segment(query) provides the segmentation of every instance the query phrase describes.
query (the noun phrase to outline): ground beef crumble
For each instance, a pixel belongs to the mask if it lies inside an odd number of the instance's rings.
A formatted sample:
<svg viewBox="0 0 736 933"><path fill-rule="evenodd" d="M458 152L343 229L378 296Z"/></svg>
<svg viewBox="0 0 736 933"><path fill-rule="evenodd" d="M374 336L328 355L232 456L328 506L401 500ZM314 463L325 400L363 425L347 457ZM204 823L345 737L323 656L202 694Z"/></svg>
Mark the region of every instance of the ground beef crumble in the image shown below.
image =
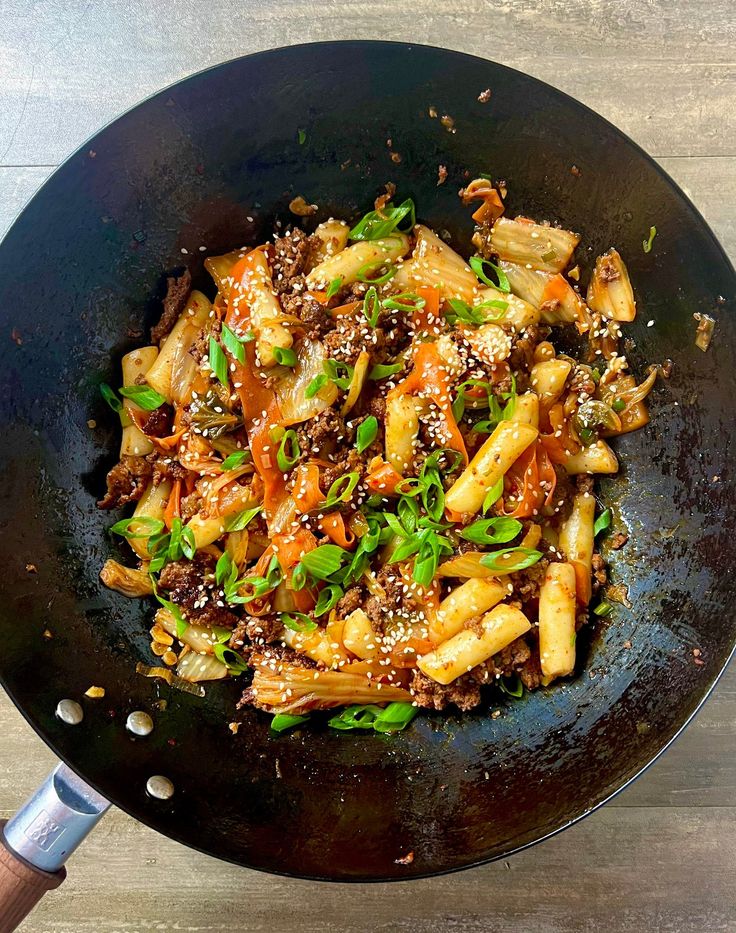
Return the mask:
<svg viewBox="0 0 736 933"><path fill-rule="evenodd" d="M107 491L104 497L96 503L100 509L117 509L129 503L140 500L152 475L153 466L146 458L126 455L108 472L106 480Z"/></svg>
<svg viewBox="0 0 736 933"><path fill-rule="evenodd" d="M167 292L163 301L163 312L159 321L151 330L151 342L161 344L171 331L185 306L191 291L191 274L187 268L179 277L168 277L167 282Z"/></svg>
<svg viewBox="0 0 736 933"><path fill-rule="evenodd" d="M224 592L215 584L215 558L209 553L197 551L193 560L183 560L171 562L165 565L160 574L159 583L160 589L168 593L171 601L182 608L187 621L209 627L218 626L233 628L238 624L238 617L225 607Z"/></svg>

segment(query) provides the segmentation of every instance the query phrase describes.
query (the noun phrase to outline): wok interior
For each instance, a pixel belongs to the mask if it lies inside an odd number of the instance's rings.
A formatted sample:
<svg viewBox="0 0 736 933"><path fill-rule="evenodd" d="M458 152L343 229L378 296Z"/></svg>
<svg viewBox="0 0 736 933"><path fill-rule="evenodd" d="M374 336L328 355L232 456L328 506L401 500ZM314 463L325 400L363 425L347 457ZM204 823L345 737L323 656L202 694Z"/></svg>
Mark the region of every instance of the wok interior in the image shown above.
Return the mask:
<svg viewBox="0 0 736 933"><path fill-rule="evenodd" d="M638 149L585 108L531 79L488 62L439 50L378 43L346 43L291 48L231 62L163 92L109 127L71 158L33 200L0 249L0 305L5 333L17 327L23 345L2 341L2 428L0 668L6 687L39 733L88 780L127 811L184 842L247 865L306 876L348 879L406 877L454 868L506 853L567 824L613 792L650 760L693 712L727 659L733 644L734 493L731 460L735 334L727 303L734 295L734 273L699 215ZM631 533L629 545L611 556L613 578L627 586L632 609L618 605L612 619L578 640L580 673L570 682L503 705L503 714L421 715L407 732L387 737L304 731L272 738L265 717L248 709L237 736L228 731L240 683L211 684L203 701L136 676L134 663L147 657L150 610L104 589L96 578L102 561L118 549L104 532L111 519L94 508L105 470L115 459L116 422L99 398L98 382L119 380L119 361L157 316L165 271L187 264L201 287L203 257L267 237L275 219L289 222L288 203L298 193L321 206L316 220L365 211L386 180L417 203L418 216L467 251L472 225L456 194L465 172L487 171L509 183L508 212L556 221L582 234L582 282L595 255L614 244L627 261L639 306L629 357L637 364L673 359L674 375L651 396L652 425L617 442L623 473L602 485L602 495ZM86 701L83 725L67 728L53 717L58 699L81 696L92 683L106 687L104 700ZM706 354L695 348L693 312L718 310L714 342ZM157 726L149 739L134 741L123 724L132 709L152 710ZM177 792L167 805L146 798L145 780L156 772L172 778ZM456 133L428 115L430 105L454 117ZM654 223L659 231L652 253L644 254L641 242ZM449 181L437 188L438 164L447 165ZM701 648L704 665L695 665L692 648ZM476 99L489 86L490 104ZM395 863L411 850L412 864Z"/></svg>

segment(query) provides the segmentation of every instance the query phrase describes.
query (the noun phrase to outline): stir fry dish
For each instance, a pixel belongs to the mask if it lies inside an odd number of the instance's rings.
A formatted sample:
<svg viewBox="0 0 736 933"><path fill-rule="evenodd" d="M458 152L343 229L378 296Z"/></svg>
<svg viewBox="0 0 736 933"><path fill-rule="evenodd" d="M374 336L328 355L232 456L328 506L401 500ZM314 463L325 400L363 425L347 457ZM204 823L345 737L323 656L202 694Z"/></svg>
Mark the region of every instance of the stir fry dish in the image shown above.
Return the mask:
<svg viewBox="0 0 736 933"><path fill-rule="evenodd" d="M355 225L331 218L309 234L297 227L276 233L272 241L206 259L213 299L192 288L189 272L172 279L149 344L123 356L121 389L101 388L122 425L120 461L109 473L101 509L117 509L134 502L134 512L110 528L131 547L129 566L108 559L100 575L105 585L130 597L153 597L157 604L149 660L138 671L200 696L204 682L242 676L244 689L240 704L271 713L273 730L287 729L326 709L332 729L392 732L404 728L421 708L471 710L494 688L515 697L575 672L577 631L611 608L599 595L607 574L595 538L611 524L611 510L599 511L593 490L596 474L616 474L619 462L608 440L649 422L645 399L657 377L656 367L638 384L621 350L621 325L635 319L635 300L624 261L613 247L597 259L584 291L574 256L580 237L545 220L504 215L505 186L479 177L459 193L473 212L475 254L467 260L415 216L415 205L388 189Z"/></svg>

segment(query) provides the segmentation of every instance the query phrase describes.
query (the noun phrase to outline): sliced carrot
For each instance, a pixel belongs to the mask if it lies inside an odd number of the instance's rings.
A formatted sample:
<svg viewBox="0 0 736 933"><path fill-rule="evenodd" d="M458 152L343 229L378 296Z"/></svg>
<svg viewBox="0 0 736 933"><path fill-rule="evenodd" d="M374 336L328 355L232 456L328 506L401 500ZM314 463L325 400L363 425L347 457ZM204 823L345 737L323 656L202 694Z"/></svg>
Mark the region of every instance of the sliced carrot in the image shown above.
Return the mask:
<svg viewBox="0 0 736 933"><path fill-rule="evenodd" d="M368 488L373 492L385 495L393 495L398 494L396 489L397 485L403 481L403 477L389 464L379 459L379 463L366 475L365 482Z"/></svg>
<svg viewBox="0 0 736 933"><path fill-rule="evenodd" d="M176 479L173 484L172 489L164 513L164 521L166 526L169 531L172 527L174 518L181 517L181 512L180 507L182 483L182 479Z"/></svg>

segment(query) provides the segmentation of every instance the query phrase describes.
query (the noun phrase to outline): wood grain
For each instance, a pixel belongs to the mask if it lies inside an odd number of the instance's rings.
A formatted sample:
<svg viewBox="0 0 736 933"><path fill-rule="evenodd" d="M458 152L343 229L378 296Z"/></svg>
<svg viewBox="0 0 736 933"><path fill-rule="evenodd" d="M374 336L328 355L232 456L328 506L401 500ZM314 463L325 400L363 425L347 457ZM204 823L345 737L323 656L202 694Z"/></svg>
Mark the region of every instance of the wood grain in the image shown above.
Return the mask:
<svg viewBox="0 0 736 933"><path fill-rule="evenodd" d="M244 53L295 42L345 38L381 38L441 45L499 60L555 84L608 117L655 156L698 206L733 259L736 255L736 12L732 0L542 0L531 5L499 0L418 0L404 7L393 0L335 0L321 5L312 0L207 0L105 0L38 0L30 13L27 0L3 0L0 17L0 235L56 165L103 124L150 93L201 68ZM445 930L482 931L736 931L736 670L730 670L692 726L648 772L601 811L561 835L510 860L455 875L410 884L331 886L271 877L225 865L167 840L113 810L70 863L70 879L23 924L22 933L96 933L289 931L438 933ZM0 818L9 816L55 761L3 694L0 701Z"/></svg>

